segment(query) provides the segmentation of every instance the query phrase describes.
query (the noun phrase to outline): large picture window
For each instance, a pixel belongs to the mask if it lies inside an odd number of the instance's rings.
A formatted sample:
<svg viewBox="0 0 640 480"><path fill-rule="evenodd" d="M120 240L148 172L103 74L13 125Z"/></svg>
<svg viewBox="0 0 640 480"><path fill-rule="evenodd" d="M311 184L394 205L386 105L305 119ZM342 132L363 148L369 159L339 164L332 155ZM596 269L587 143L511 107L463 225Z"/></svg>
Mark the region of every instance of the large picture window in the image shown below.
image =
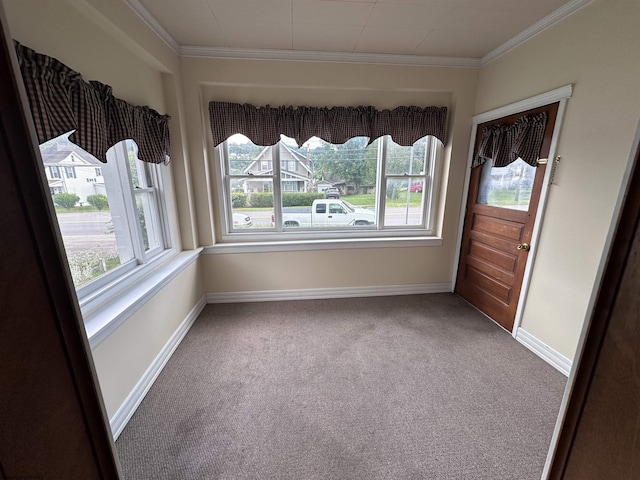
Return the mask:
<svg viewBox="0 0 640 480"><path fill-rule="evenodd" d="M153 259L168 247L164 215L160 198L161 174L159 165L139 161L136 144L130 140L121 141L107 151L107 163L103 163L68 140L67 134L41 144L40 150L72 277L80 298L112 280ZM66 175L57 175L61 169L65 171Z"/></svg>
<svg viewBox="0 0 640 480"><path fill-rule="evenodd" d="M245 136L236 133L217 147L220 209L224 235L230 238L319 238L370 237L396 235L428 235L433 233L434 192L442 144L433 136L422 137L410 146L397 145L387 134L370 143L368 137L354 137L341 144L333 144L314 137L298 147L294 140L283 135L278 143L272 146L255 145Z"/></svg>

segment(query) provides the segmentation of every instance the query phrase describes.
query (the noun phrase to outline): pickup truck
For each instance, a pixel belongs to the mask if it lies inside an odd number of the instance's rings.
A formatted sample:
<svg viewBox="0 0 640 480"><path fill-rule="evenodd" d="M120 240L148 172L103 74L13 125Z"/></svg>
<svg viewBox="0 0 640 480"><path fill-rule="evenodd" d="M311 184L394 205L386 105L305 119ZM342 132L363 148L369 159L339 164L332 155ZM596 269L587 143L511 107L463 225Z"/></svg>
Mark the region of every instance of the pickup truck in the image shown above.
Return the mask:
<svg viewBox="0 0 640 480"><path fill-rule="evenodd" d="M376 216L373 211L353 206L349 203L343 200L337 199L315 199L311 207L287 207L283 208L283 227L328 227L335 226L340 227L358 225L371 225L376 223ZM274 216L272 213L272 222L274 222Z"/></svg>

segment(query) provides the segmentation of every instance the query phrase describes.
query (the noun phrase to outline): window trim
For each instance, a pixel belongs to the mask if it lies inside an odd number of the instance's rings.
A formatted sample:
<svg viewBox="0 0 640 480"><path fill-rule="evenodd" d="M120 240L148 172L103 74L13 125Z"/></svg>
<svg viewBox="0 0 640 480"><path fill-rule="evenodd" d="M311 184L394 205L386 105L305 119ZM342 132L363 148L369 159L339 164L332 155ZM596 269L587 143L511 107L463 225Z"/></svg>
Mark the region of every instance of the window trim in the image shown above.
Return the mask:
<svg viewBox="0 0 640 480"><path fill-rule="evenodd" d="M383 228L373 230L370 226L363 226L356 229L349 227L328 230L282 227L281 231L254 230L250 231L242 228L235 228L230 218L232 211L230 204L230 195L226 195L227 189L226 169L229 159L226 141L215 147L213 156L216 179L216 195L218 207L218 223L220 234L217 242L208 249L227 244L238 246L254 243L267 249L258 251L272 251L273 246L293 242L298 245L317 245L317 242L330 242L339 241L344 242L377 241L377 246L391 246L383 243L387 240L405 239L413 243L420 242L422 246L426 245L425 240L435 240L427 243L431 246L441 245L442 238L436 233L436 216L437 208L434 200L438 198L441 181L442 165L444 160L445 146L436 137L426 136L428 150L429 142L433 142L429 167L429 173L425 172L425 187L430 183L423 196L423 202L428 202L428 208L424 213L423 222L420 226L412 225L384 226L380 216L384 217L384 212L380 207L381 196L386 194L386 180L389 176L384 174L385 162L384 152L380 153L382 157L376 179L380 192L376 197L376 212L378 216L378 224ZM271 147L273 152L271 160L273 168L270 175L230 175L229 179L244 177L272 179L274 199L281 198L281 164L279 143ZM276 226L282 224L282 207L281 202L274 201L273 213ZM385 148L389 137L384 135L380 140L378 148ZM249 251L246 246L241 251Z"/></svg>
<svg viewBox="0 0 640 480"><path fill-rule="evenodd" d="M156 211L153 215L158 233L161 237L161 244L145 252L141 228L137 214L135 198L137 189L132 186L130 170L128 160L129 140L116 143L107 153L108 162L114 167L114 178L118 178L113 190L117 190L125 212L124 227L131 238L131 246L134 257L74 290L83 316L91 315L104 305L112 301L137 283L151 271L177 254L175 238L175 234L170 226L172 222L169 205L174 200L166 196L165 185L166 181L164 169L158 164L142 163L149 185L139 190L152 195ZM60 229L55 214L56 226Z"/></svg>

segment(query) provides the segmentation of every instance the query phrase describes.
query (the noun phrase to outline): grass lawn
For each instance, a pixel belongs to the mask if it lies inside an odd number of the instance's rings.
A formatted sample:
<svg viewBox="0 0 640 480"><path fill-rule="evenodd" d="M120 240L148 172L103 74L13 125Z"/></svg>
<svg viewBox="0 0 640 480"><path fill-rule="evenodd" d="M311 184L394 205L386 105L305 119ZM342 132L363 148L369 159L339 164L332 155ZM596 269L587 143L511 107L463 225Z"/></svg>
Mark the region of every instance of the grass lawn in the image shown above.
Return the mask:
<svg viewBox="0 0 640 480"><path fill-rule="evenodd" d="M375 194L362 194L358 195L354 195L342 196L341 198L355 206L373 209L375 206ZM407 205L407 191L400 191L397 199L387 199L386 204L388 206L397 206L402 207ZM422 199L422 193L409 193L409 206L420 206Z"/></svg>
<svg viewBox="0 0 640 480"><path fill-rule="evenodd" d="M531 190L524 190L524 189L520 191L518 202L515 199L516 190L493 190L489 193L488 200L489 205L496 205L500 206L507 205L528 205L531 194Z"/></svg>
<svg viewBox="0 0 640 480"><path fill-rule="evenodd" d="M95 212L99 211L97 208L91 205L76 206L69 210L54 204L56 213L68 213L91 212ZM101 211L108 212L109 210L108 206Z"/></svg>

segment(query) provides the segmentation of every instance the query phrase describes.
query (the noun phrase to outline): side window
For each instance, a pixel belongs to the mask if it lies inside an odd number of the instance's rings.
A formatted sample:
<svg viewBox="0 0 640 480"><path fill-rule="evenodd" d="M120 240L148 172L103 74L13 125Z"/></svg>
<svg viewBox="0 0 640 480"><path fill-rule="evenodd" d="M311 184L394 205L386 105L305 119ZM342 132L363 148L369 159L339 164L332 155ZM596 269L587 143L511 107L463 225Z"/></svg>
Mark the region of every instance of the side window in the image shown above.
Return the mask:
<svg viewBox="0 0 640 480"><path fill-rule="evenodd" d="M345 211L340 204L331 203L329 209L329 213L336 214L342 214L346 213Z"/></svg>
<svg viewBox="0 0 640 480"><path fill-rule="evenodd" d="M317 204L316 205L316 213L325 214L326 212L326 204L324 203L319 203Z"/></svg>
<svg viewBox="0 0 640 480"><path fill-rule="evenodd" d="M59 168L51 165L67 163L73 155L74 167L65 167L66 179L50 175L48 182L69 265L74 283L80 297L140 265L147 262L167 247L163 216L161 211L158 187L160 178L156 165L147 164L137 159L137 149L133 141L123 141L113 146L107 153L108 161L103 163L71 142L64 135L40 145L41 155L45 168L51 171Z"/></svg>

